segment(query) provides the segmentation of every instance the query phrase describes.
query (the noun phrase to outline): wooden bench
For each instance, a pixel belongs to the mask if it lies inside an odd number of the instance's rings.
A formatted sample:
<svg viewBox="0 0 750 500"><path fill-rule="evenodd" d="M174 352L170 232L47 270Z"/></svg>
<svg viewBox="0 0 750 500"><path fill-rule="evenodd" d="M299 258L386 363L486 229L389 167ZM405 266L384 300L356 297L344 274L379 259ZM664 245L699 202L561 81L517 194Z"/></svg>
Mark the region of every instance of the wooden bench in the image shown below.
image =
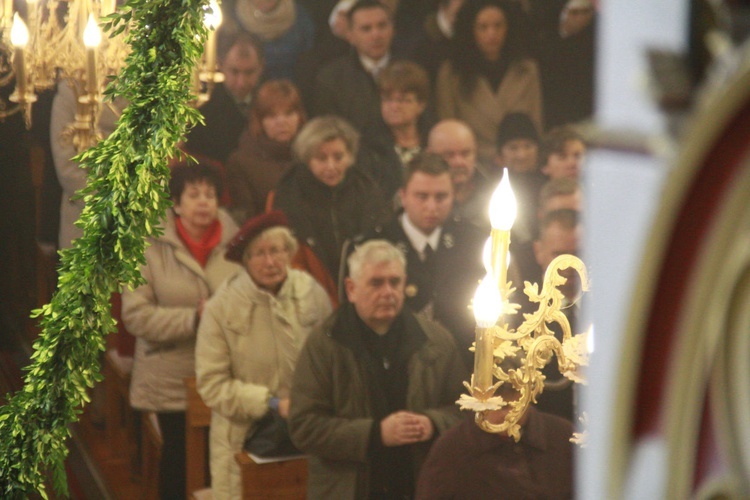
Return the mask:
<svg viewBox="0 0 750 500"><path fill-rule="evenodd" d="M247 500L275 499L280 500L305 500L308 472L307 459L306 457L283 461L259 464L253 461L249 454L243 451L236 454L235 458L240 467L242 486L242 499Z"/></svg>
<svg viewBox="0 0 750 500"><path fill-rule="evenodd" d="M104 356L104 389L106 401L105 414L105 422L107 435L112 453L122 456L122 451L126 449L126 454L130 459L132 465L136 465L137 460L137 438L138 432L136 428L138 424L137 413L131 407L129 401L129 388L133 363L133 358L119 355L116 349L109 349Z"/></svg>
<svg viewBox="0 0 750 500"><path fill-rule="evenodd" d="M184 378L187 393L186 422L186 490L188 500L203 500L212 498L211 491L209 487L210 482L207 472L208 431L211 421L211 410L203 401L197 391L195 377Z"/></svg>

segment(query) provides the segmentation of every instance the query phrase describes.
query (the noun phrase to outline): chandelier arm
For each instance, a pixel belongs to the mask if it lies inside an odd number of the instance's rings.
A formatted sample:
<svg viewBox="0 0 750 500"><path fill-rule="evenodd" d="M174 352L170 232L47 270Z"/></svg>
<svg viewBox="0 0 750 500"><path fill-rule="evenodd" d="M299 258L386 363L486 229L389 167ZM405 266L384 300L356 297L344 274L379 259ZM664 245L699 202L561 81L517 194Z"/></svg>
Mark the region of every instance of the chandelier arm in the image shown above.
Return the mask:
<svg viewBox="0 0 750 500"><path fill-rule="evenodd" d="M9 108L4 108L0 109L0 120L3 120L20 112L23 111L23 106L17 104Z"/></svg>

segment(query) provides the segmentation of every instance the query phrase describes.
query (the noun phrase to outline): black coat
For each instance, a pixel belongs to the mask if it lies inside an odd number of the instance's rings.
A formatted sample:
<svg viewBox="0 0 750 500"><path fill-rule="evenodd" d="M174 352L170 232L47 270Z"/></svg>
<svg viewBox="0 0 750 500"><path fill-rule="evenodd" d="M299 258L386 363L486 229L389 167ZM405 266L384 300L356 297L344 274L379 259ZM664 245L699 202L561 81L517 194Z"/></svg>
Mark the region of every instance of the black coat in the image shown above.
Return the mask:
<svg viewBox="0 0 750 500"><path fill-rule="evenodd" d="M353 51L348 54L333 60L321 69L316 76L313 107L312 111L314 115L334 114L344 118L360 131L370 124L377 122L380 118L380 97L374 78L363 67L355 51Z"/></svg>
<svg viewBox="0 0 750 500"><path fill-rule="evenodd" d="M369 231L388 216L388 207L379 189L373 180L356 167L350 167L341 183L332 188L319 181L305 164L297 164L288 171L278 185L274 199L274 208L284 211L297 238L308 245L329 271L334 280L338 277L342 248L345 241L361 233Z"/></svg>
<svg viewBox="0 0 750 500"><path fill-rule="evenodd" d="M234 99L223 84L219 83L214 89L209 100L199 108L205 119L205 125L196 125L186 137L186 149L192 154L221 162L224 166L229 156L238 146L238 138L247 125L247 118L243 114Z"/></svg>
<svg viewBox="0 0 750 500"><path fill-rule="evenodd" d="M392 133L385 123L381 119L364 130L357 162L357 166L363 169L377 183L387 200L392 201L398 189L402 188L404 167L395 149L395 140ZM420 144L423 150L426 148L429 131L435 120L427 109L420 118L418 124L420 139Z"/></svg>

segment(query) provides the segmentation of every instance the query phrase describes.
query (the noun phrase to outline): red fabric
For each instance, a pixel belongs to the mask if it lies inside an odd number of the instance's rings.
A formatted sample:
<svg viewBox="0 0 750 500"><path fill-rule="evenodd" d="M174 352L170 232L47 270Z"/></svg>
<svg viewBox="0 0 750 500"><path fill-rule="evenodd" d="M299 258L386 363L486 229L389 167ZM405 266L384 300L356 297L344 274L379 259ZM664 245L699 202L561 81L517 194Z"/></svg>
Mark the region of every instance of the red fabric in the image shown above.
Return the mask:
<svg viewBox="0 0 750 500"><path fill-rule="evenodd" d="M221 224L217 218L199 241L195 241L190 237L185 228L180 217L176 217L176 223L177 231L180 238L185 244L190 252L196 260L200 263L201 267L205 267L210 252L219 244L221 237Z"/></svg>
<svg viewBox="0 0 750 500"><path fill-rule="evenodd" d="M115 334L115 348L118 354L122 357L134 357L135 341L135 337L127 331L127 330L124 326L121 315L122 304L121 295L120 293L113 293L110 299L112 316L117 322L117 331Z"/></svg>
<svg viewBox="0 0 750 500"><path fill-rule="evenodd" d="M329 297L334 309L338 307L338 293L337 284L326 268L307 244L303 243L298 240L299 248L291 263L291 267L296 269L303 270L312 275L325 290Z"/></svg>

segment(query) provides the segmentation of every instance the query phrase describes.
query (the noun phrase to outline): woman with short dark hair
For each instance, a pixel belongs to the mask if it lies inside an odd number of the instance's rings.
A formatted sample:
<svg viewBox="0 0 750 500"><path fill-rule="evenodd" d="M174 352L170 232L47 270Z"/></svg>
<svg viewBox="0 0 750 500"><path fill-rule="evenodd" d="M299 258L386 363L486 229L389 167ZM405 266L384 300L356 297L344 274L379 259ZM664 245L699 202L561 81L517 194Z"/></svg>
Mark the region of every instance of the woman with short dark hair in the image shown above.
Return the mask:
<svg viewBox="0 0 750 500"><path fill-rule="evenodd" d="M403 170L408 161L425 148L429 131L434 122L431 117L432 113L426 112L430 96L430 82L426 71L418 64L408 61L397 61L384 68L379 75L377 82L381 100L381 121L367 129L363 135L363 143L357 163L374 179L388 200L393 200L403 181Z"/></svg>
<svg viewBox="0 0 750 500"><path fill-rule="evenodd" d="M135 409L156 412L163 440L159 484L160 498L185 498L185 419L186 397L184 379L195 375L195 346L196 334L204 303L219 287L224 280L239 270L239 266L224 258L225 247L235 234L237 227L229 216L218 207L221 185L219 171L214 167L202 164L192 165L180 164L173 167L170 188L174 205L163 223L163 234L152 239L145 253L145 264L141 270L145 283L134 290L125 290L122 299L122 319L129 332L137 338L130 390L130 403Z"/></svg>

